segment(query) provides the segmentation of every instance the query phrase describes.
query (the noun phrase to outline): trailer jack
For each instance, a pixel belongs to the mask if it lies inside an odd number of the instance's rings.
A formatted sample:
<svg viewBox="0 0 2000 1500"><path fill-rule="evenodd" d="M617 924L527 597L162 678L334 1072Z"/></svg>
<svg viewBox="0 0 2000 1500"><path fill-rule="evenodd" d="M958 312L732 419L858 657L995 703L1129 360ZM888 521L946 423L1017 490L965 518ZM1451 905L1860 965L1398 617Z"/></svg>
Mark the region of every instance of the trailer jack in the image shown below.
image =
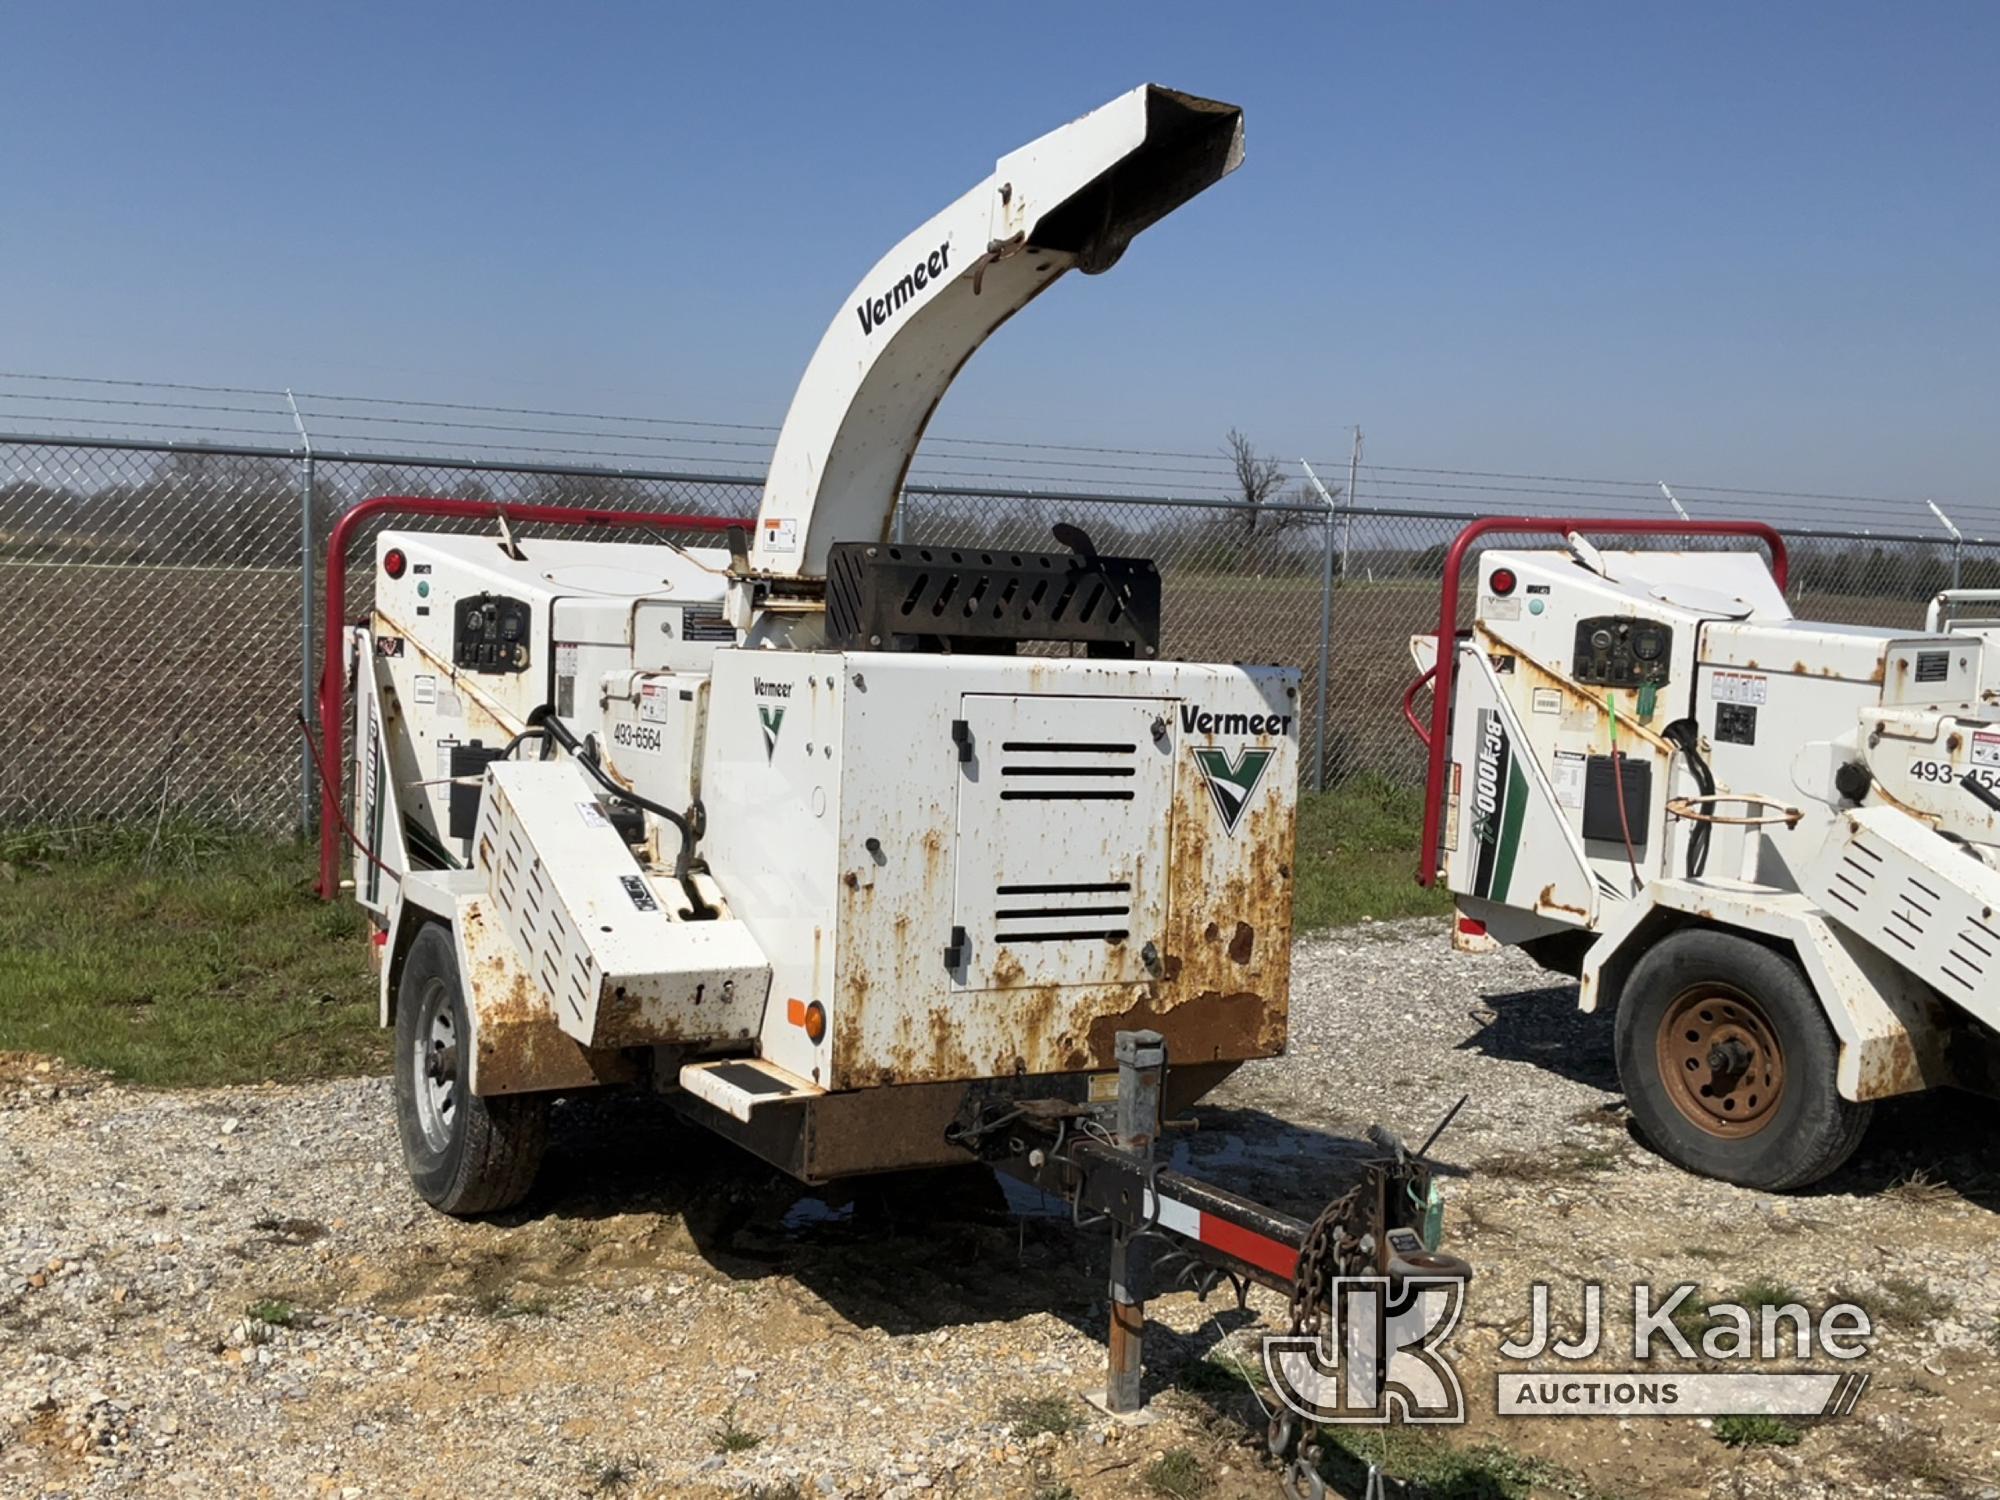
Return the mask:
<svg viewBox="0 0 2000 1500"><path fill-rule="evenodd" d="M1378 1276L1388 1280L1393 1295L1404 1277L1470 1279L1468 1263L1438 1251L1429 1162L1377 1127L1368 1136L1381 1155L1362 1159L1357 1181L1309 1224L1172 1169L1157 1154L1168 1049L1156 1031L1125 1031L1116 1034L1117 1094L1115 1104L1041 1099L988 1099L959 1121L951 1134L1000 1171L1067 1201L1077 1228L1108 1224L1111 1231L1108 1355L1104 1390L1092 1402L1123 1420L1139 1420L1145 1403L1142 1389L1144 1310L1149 1291L1191 1288L1202 1298L1226 1282L1242 1304L1253 1282L1289 1297L1292 1335L1319 1334L1335 1277ZM1274 1452L1308 1470L1310 1455L1294 1457L1302 1424L1284 1412L1273 1424Z"/></svg>

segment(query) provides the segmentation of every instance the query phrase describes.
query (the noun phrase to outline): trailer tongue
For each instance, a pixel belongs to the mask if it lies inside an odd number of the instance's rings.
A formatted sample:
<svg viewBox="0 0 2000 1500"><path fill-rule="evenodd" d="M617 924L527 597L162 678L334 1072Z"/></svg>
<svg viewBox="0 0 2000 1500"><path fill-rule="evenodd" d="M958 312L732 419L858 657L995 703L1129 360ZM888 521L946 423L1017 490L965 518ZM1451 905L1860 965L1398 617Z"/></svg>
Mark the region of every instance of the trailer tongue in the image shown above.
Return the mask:
<svg viewBox="0 0 2000 1500"><path fill-rule="evenodd" d="M1050 553L893 544L889 523L916 441L951 379L990 332L1068 270L1105 271L1142 231L1241 161L1241 113L1231 106L1146 86L1003 158L992 175L894 248L844 302L808 366L778 442L753 538L723 547L386 530L377 540L374 613L364 626L340 622L342 556L328 565L333 626L321 712L338 740L343 667L353 680L355 892L378 921L383 1021L396 1029L398 1119L413 1182L443 1212L489 1213L531 1189L553 1092L610 1084L650 1086L690 1119L809 1183L893 1170L986 1163L1055 1192L1114 1235L1110 1409L1137 1407L1141 1309L1156 1268L1205 1290L1221 1277L1278 1288L1309 1323L1334 1275L1464 1275L1436 1251L1428 1166L1385 1142L1356 1167L1357 1188L1309 1225L1168 1169L1154 1150L1163 1127L1245 1062L1283 1051L1289 991L1299 683L1290 669L1160 661L1160 578L1146 559L1100 556L1078 529L1057 526ZM589 516L591 522L712 532L713 518ZM412 501L417 513L467 515L470 502Z"/></svg>

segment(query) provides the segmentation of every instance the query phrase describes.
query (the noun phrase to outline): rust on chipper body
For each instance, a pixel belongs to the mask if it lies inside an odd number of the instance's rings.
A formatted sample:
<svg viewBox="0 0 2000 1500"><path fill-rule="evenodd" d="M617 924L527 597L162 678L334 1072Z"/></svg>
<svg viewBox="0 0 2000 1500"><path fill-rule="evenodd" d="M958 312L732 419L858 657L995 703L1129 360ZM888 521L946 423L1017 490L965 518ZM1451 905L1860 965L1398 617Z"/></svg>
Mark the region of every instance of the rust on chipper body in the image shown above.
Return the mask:
<svg viewBox="0 0 2000 1500"><path fill-rule="evenodd" d="M1287 1027L1296 807L1292 800L1262 787L1232 837L1221 825L1193 758L1182 756L1175 767L1168 842L1166 917L1156 974L1144 981L1077 985L1031 982L1009 952L995 957L989 989L940 997L928 1007L899 1007L893 1036L886 1039L867 1025L870 1005L893 986L905 996L931 989L938 958L935 944L900 914L894 926L893 963L885 973L872 970L852 945L843 945L833 1010L831 1088L850 1089L877 1085L1113 1069L1117 1032L1147 1028L1161 1032L1176 1063L1232 1063L1281 1054ZM926 889L948 888L952 876L951 847L940 815L914 845ZM871 908L877 897L874 884L841 882L840 899L850 921Z"/></svg>

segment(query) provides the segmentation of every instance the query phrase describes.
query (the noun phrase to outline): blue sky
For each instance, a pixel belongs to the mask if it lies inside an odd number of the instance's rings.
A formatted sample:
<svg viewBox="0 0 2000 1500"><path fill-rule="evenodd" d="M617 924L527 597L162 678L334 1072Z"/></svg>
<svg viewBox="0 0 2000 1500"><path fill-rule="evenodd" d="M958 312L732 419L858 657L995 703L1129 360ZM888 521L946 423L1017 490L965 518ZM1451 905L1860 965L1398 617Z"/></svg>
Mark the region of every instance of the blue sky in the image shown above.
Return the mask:
<svg viewBox="0 0 2000 1500"><path fill-rule="evenodd" d="M1249 153L1244 170L1147 234L1110 276L1068 279L981 352L946 402L935 431L981 436L1210 448L1233 423L1278 453L1338 453L1358 421L1374 460L1984 500L2000 472L2000 319L1993 283L2000 210L2000 8L1970 4L1075 6L1031 14L987 6L327 5L80 3L13 8L0 106L0 367L775 422L822 328L881 250L985 173L996 155L1143 80L1242 103Z"/></svg>

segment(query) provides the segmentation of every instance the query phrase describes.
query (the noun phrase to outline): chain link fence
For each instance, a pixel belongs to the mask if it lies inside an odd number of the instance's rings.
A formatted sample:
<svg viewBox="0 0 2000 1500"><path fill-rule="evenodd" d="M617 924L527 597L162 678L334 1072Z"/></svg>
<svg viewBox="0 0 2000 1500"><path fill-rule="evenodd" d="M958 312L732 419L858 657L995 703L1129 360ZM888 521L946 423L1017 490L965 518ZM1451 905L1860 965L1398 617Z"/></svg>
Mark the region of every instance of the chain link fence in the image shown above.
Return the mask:
<svg viewBox="0 0 2000 1500"><path fill-rule="evenodd" d="M531 466L112 440L0 438L0 696L13 732L0 762L0 829L184 816L276 832L312 822L312 769L298 729L315 673L325 535L342 510L376 493L753 517L762 487L753 476ZM1274 662L1302 670L1303 772L1310 784L1333 785L1366 774L1415 785L1422 760L1402 716L1402 695L1414 675L1407 639L1435 629L1440 568L1451 539L1478 512L1269 502L1251 507L1220 500L911 485L893 523L907 543L1047 550L1057 520L1083 526L1101 551L1151 556L1164 577L1163 654L1175 659ZM1943 586L2000 586L2000 546L1917 535L1786 528L1793 545L1791 603L1801 617L1904 628L1919 626L1927 599ZM351 618L366 612L372 571L355 567L344 607ZM397 521L396 526L450 526L448 521Z"/></svg>

